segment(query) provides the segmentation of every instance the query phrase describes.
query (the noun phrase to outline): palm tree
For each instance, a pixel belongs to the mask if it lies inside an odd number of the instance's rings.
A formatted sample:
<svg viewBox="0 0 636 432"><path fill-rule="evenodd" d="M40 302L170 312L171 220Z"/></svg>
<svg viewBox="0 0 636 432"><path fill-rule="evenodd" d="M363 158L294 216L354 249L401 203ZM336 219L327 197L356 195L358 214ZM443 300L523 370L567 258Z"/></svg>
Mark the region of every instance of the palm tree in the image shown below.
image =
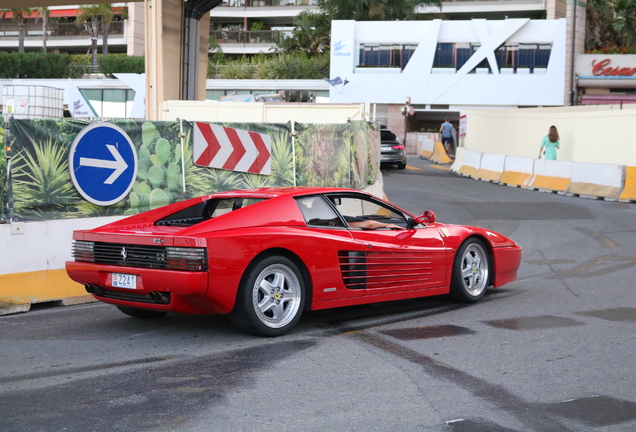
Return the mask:
<svg viewBox="0 0 636 432"><path fill-rule="evenodd" d="M18 52L24 53L24 25L26 24L26 20L32 13L33 9L27 7L19 8L4 9L2 15L2 19L10 12L12 15L12 20L18 25L19 29L19 45Z"/></svg>
<svg viewBox="0 0 636 432"><path fill-rule="evenodd" d="M76 20L76 25L79 26L87 25L88 30L91 37L92 65L93 72L97 71L97 40L99 32L99 26L101 21L102 25L106 20L110 24L113 15L112 10L112 5L108 3L107 4L89 5L80 7L78 10L79 13ZM104 55L107 55L107 31L104 31L103 44Z"/></svg>
<svg viewBox="0 0 636 432"><path fill-rule="evenodd" d="M43 42L43 50L45 56L47 53L48 27L48 20L50 17L50 9L45 6L38 8L38 13L42 19L42 26L43 36L42 34Z"/></svg>

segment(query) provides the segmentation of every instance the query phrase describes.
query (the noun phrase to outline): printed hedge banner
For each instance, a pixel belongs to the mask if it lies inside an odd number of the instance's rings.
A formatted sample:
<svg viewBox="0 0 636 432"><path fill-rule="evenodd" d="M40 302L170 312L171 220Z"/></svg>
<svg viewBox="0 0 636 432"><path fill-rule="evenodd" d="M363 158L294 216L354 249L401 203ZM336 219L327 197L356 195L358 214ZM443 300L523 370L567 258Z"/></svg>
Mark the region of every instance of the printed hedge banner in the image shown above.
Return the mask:
<svg viewBox="0 0 636 432"><path fill-rule="evenodd" d="M8 181L7 176L6 144L6 136L4 116L0 115L0 223L5 222L8 213L7 202L7 185Z"/></svg>
<svg viewBox="0 0 636 432"><path fill-rule="evenodd" d="M218 123L220 127L233 128L270 137L271 167L269 176L194 165L193 152L193 121L155 122L123 119L109 121L128 136L137 154L137 172L128 195L111 205L96 205L86 200L78 191L71 179L69 168L69 153L74 142L85 128L93 123L71 119L11 119L8 137L11 145L11 188L7 187L7 177L4 140L6 127L0 122L0 140L2 147L0 166L0 215L23 221L135 214L185 199L221 191L274 186L313 185L359 188L376 181L379 170L380 144L377 124L354 120L346 124L310 125L290 124ZM13 198L13 208L8 209L10 191ZM292 140L292 127L295 132Z"/></svg>

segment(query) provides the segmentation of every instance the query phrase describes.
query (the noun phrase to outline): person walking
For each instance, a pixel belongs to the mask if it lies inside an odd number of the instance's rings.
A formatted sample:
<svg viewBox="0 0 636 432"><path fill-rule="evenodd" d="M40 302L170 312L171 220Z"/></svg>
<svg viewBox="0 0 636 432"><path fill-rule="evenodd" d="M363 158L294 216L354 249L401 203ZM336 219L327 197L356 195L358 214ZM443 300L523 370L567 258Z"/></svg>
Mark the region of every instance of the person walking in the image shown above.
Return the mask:
<svg viewBox="0 0 636 432"><path fill-rule="evenodd" d="M540 149L539 158L540 160L542 152L545 156L546 160L557 160L557 154L556 150L561 148L560 147L559 135L556 126L551 126L548 135L543 137Z"/></svg>
<svg viewBox="0 0 636 432"><path fill-rule="evenodd" d="M441 127L439 132L441 136L442 145L443 144L447 154L450 155L454 145L453 134L454 130L454 126L450 123L448 118L446 118L444 123L442 123Z"/></svg>

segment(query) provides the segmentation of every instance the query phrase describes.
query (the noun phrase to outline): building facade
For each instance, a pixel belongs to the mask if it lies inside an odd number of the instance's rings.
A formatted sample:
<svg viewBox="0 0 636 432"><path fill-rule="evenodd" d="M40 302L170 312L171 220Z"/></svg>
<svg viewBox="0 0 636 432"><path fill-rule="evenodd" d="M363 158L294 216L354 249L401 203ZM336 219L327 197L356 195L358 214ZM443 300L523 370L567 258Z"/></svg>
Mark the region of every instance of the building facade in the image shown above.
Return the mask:
<svg viewBox="0 0 636 432"><path fill-rule="evenodd" d="M563 106L566 57L566 19L548 20L530 20L523 17L503 20L429 21L378 22L333 21L332 28L331 66L330 78L342 84L333 85L330 91L330 101L337 103L354 103L363 102L378 103L379 120L393 129L401 129L405 118L400 111L408 97L414 109L408 130L434 129L446 116L458 121L460 110L479 108L510 108L528 106Z"/></svg>
<svg viewBox="0 0 636 432"><path fill-rule="evenodd" d="M90 49L92 41L89 32L88 25L77 25L77 17L80 13L80 5L70 6L51 6L47 27L47 51L75 54L87 54ZM144 3L132 2L130 3L112 3L113 19L109 26L108 37L108 49L110 53L124 53L130 55L144 55ZM25 51L40 51L43 47L43 36L44 32L42 15L35 7L33 12L27 19L23 30ZM7 12L0 20L0 51L17 51L19 44L19 25L14 21L11 13ZM100 34L97 41L98 47L102 47L104 37Z"/></svg>

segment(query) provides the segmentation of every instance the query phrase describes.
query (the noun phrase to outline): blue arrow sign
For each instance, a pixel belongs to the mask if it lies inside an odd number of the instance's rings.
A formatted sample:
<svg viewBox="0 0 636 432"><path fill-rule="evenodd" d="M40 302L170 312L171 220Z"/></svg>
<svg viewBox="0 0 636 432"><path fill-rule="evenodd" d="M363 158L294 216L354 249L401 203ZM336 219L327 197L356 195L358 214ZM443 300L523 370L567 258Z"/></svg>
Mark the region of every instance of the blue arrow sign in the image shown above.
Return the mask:
<svg viewBox="0 0 636 432"><path fill-rule="evenodd" d="M106 206L114 204L125 198L132 187L137 175L138 164L136 150L130 138L121 128L109 123L95 123L83 129L74 140L70 150L69 163L72 182L80 193L87 201L100 206Z"/></svg>

